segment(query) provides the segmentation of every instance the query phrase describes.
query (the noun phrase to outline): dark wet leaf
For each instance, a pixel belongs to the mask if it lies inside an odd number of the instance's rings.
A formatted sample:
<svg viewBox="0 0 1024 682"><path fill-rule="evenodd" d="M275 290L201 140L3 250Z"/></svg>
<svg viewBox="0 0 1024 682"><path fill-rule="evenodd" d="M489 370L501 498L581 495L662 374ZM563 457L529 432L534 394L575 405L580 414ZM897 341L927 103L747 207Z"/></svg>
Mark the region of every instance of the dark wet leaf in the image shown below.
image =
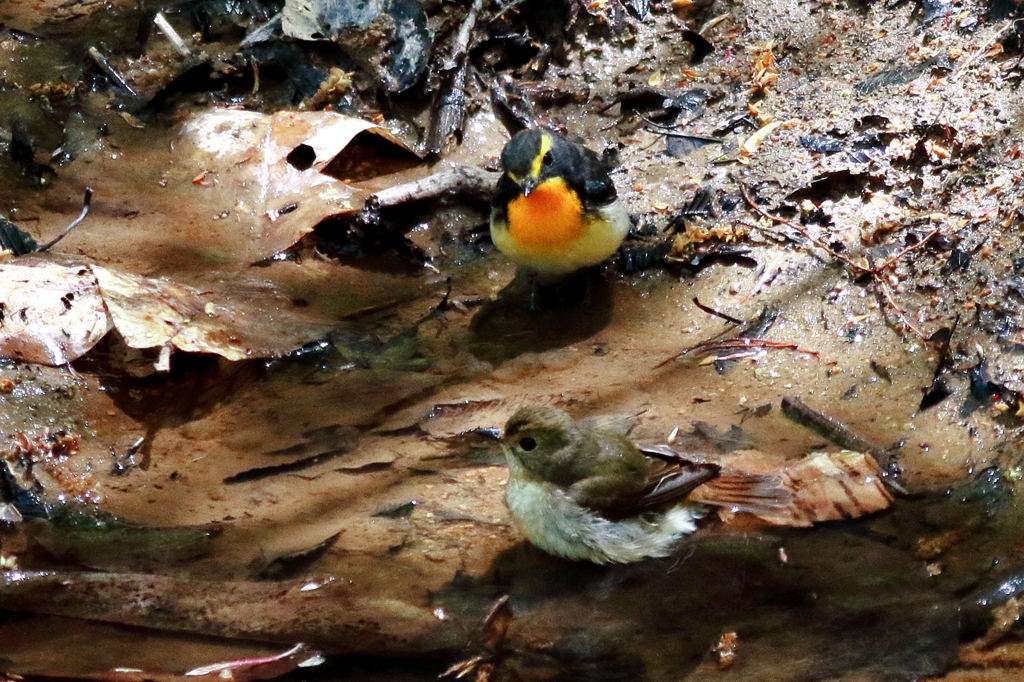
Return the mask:
<svg viewBox="0 0 1024 682"><path fill-rule="evenodd" d="M809 135L800 136L799 141L802 146L815 153L830 154L837 153L845 149L845 143L833 137L824 135Z"/></svg>
<svg viewBox="0 0 1024 682"><path fill-rule="evenodd" d="M400 504L396 506L376 512L374 516L386 518L407 518L412 514L418 502L416 501L412 501Z"/></svg>
<svg viewBox="0 0 1024 682"><path fill-rule="evenodd" d="M930 70L935 60L929 59L913 66L901 66L877 71L855 86L854 91L858 97L864 97L872 93L879 88L891 85L903 85L911 82Z"/></svg>
<svg viewBox="0 0 1024 682"><path fill-rule="evenodd" d="M893 384L893 378L888 368L874 360L870 360L870 365L871 368L878 376L887 381L890 385Z"/></svg>
<svg viewBox="0 0 1024 682"><path fill-rule="evenodd" d="M919 405L919 410L924 411L929 409L940 403L954 393L947 385L945 381L937 378L925 393Z"/></svg>
<svg viewBox="0 0 1024 682"><path fill-rule="evenodd" d="M214 536L219 534L219 529L206 527L150 528L126 525L118 522L101 520L72 511L64 510L49 520L37 520L30 522L27 531L30 538L48 554L63 562L94 569L111 570L154 570L174 565L185 565L209 554Z"/></svg>
<svg viewBox="0 0 1024 682"><path fill-rule="evenodd" d="M970 383L970 393L973 398L979 401L988 401L996 394L993 390L993 384L989 381L988 364L986 360L982 359L968 370L967 372Z"/></svg>
<svg viewBox="0 0 1024 682"><path fill-rule="evenodd" d="M38 248L38 244L30 235L19 228L4 217L0 216L0 251L6 250L11 252L16 256L20 256L34 251Z"/></svg>
<svg viewBox="0 0 1024 682"><path fill-rule="evenodd" d="M253 468L225 478L223 483L230 484L246 483L284 474L292 473L310 468L331 460L347 453L349 449L338 449L303 458L286 464L275 465Z"/></svg>
<svg viewBox="0 0 1024 682"><path fill-rule="evenodd" d="M1014 483L1008 479L1000 467L995 465L985 468L968 483L957 488L953 494L959 502L967 504L976 504L985 515L991 516L1014 497Z"/></svg>
<svg viewBox="0 0 1024 682"><path fill-rule="evenodd" d="M954 12L957 7L949 0L921 0L921 5L923 13L922 21L925 25L938 19L948 16Z"/></svg>
<svg viewBox="0 0 1024 682"><path fill-rule="evenodd" d="M640 272L656 265L663 264L665 259L672 251L672 241L668 237L656 237L640 240L629 240L623 243L616 256L618 264L625 273L633 273Z"/></svg>
<svg viewBox="0 0 1024 682"><path fill-rule="evenodd" d="M387 91L394 93L404 92L419 83L426 71L433 41L433 33L427 25L427 18L420 4L414 0L368 0L364 2L336 2L332 0L287 0L282 16L282 28L286 35L303 40L323 40L335 42L365 69L376 77Z"/></svg>
<svg viewBox="0 0 1024 682"><path fill-rule="evenodd" d="M943 271L948 274L964 270L969 266L972 256L971 252L964 251L958 248L954 248L950 253L946 264L943 268Z"/></svg>
<svg viewBox="0 0 1024 682"><path fill-rule="evenodd" d="M333 547L340 536L340 532L329 537L314 547L274 558L265 566L256 573L255 578L259 580L271 580L276 581L294 578L305 572L328 551Z"/></svg>
<svg viewBox="0 0 1024 682"><path fill-rule="evenodd" d="M705 136L676 133L676 134L666 134L666 151L668 155L674 158L682 158L703 147L710 144L724 144L726 140Z"/></svg>
<svg viewBox="0 0 1024 682"><path fill-rule="evenodd" d="M520 87L510 78L505 77L498 80L489 90L492 107L511 137L522 130L537 126L537 116L531 101Z"/></svg>
<svg viewBox="0 0 1024 682"><path fill-rule="evenodd" d="M714 49L713 44L697 32L690 29L684 29L681 34L683 38L693 46L693 52L690 59L690 64L700 64L706 56L712 53Z"/></svg>

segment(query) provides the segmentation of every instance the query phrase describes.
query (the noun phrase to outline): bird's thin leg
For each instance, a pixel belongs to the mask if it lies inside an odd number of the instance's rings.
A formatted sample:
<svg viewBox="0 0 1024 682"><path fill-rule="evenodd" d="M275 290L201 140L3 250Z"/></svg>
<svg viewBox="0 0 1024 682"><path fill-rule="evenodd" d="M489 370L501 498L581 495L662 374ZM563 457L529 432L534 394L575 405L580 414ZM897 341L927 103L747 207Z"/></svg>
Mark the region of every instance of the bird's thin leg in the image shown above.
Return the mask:
<svg viewBox="0 0 1024 682"><path fill-rule="evenodd" d="M532 271L529 275L529 289L528 310L532 313L536 313L540 312L538 288L538 274Z"/></svg>

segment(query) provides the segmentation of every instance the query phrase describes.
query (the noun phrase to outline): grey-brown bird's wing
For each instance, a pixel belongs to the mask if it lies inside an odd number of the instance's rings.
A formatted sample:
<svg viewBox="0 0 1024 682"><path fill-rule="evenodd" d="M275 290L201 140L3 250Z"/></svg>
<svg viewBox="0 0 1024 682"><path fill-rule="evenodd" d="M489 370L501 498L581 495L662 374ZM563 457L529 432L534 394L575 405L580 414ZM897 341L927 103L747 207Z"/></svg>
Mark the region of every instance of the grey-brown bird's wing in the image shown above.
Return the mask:
<svg viewBox="0 0 1024 682"><path fill-rule="evenodd" d="M683 501L696 488L716 478L721 468L716 465L685 460L654 457L651 461L650 472L647 485L635 494L621 497L612 504L599 510L604 516L614 519L668 506Z"/></svg>
<svg viewBox="0 0 1024 682"><path fill-rule="evenodd" d="M695 466L714 467L717 475L710 477L691 487L687 495L700 485L699 502L754 514L777 513L790 505L793 498L793 493L782 478L773 475L752 473L725 468L709 463L697 462L692 458L664 444L645 444L638 447L647 456L667 463L678 462L682 466Z"/></svg>

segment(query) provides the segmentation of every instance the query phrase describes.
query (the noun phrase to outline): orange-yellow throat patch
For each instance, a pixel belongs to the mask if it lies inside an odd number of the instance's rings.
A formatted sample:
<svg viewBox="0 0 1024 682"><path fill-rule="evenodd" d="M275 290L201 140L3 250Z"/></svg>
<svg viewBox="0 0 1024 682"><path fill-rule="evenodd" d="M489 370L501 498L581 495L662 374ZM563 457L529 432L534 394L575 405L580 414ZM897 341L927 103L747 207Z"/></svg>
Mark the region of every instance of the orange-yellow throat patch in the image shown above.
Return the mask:
<svg viewBox="0 0 1024 682"><path fill-rule="evenodd" d="M586 230L587 224L584 220L582 205L577 195L569 189L562 178L552 178L539 185L527 196L520 196L508 203L508 231L516 247L531 251L555 251L579 239Z"/></svg>

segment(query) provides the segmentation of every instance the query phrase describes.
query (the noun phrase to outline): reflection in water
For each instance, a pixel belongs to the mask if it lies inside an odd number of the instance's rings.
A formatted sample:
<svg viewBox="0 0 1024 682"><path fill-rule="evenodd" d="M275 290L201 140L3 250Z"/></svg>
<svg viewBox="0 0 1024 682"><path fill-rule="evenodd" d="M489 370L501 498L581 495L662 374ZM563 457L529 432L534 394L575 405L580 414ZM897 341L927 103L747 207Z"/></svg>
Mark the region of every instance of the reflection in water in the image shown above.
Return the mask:
<svg viewBox="0 0 1024 682"><path fill-rule="evenodd" d="M763 534L700 533L674 557L621 566L600 566L554 558L523 543L499 555L486 576L455 579L438 599L468 621L488 602L508 593L515 613L505 666L524 679L648 680L702 680L831 679L854 673L901 679L943 672L956 657L959 643L984 631L991 621L990 608L1021 588L1005 571L993 571L993 565L1009 566L1005 541L1017 523L993 513L992 499L1005 499L1006 490L989 487L987 479L941 497L899 502L893 510L869 519L824 525L810 530L782 529ZM739 639L737 666L719 671L709 653L722 632L736 631ZM965 526L954 548L924 548L920 538L945 534Z"/></svg>
<svg viewBox="0 0 1024 682"><path fill-rule="evenodd" d="M537 299L540 310L535 312L529 310L530 286L526 273L520 271L512 282L502 291L497 300L482 307L472 320L470 350L477 358L492 362L507 360L529 352L539 352L564 347L591 337L610 323L613 307L613 291L610 283L604 280L600 267L577 272L551 285L538 285Z"/></svg>

